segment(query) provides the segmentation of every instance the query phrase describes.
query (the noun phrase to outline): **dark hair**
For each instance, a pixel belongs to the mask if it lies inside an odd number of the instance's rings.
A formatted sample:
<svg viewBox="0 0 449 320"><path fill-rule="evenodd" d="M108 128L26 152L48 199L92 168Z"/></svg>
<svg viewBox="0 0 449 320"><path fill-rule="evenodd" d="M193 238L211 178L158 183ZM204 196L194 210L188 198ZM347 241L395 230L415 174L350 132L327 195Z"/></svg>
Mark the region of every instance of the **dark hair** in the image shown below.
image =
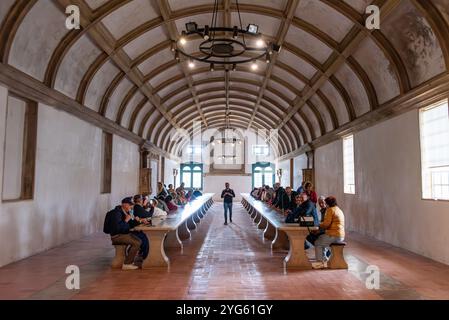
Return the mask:
<svg viewBox="0 0 449 320"><path fill-rule="evenodd" d="M334 196L330 196L325 199L325 203L330 207L334 207L337 206L337 200Z"/></svg>
<svg viewBox="0 0 449 320"><path fill-rule="evenodd" d="M173 200L173 198L169 195L163 200L167 203Z"/></svg>
<svg viewBox="0 0 449 320"><path fill-rule="evenodd" d="M143 195L137 194L139 195L135 195L133 198L134 202L136 202L143 199L142 196Z"/></svg>
<svg viewBox="0 0 449 320"><path fill-rule="evenodd" d="M312 189L313 185L311 182L306 182L304 186L305 190L306 189L309 187L311 187Z"/></svg>

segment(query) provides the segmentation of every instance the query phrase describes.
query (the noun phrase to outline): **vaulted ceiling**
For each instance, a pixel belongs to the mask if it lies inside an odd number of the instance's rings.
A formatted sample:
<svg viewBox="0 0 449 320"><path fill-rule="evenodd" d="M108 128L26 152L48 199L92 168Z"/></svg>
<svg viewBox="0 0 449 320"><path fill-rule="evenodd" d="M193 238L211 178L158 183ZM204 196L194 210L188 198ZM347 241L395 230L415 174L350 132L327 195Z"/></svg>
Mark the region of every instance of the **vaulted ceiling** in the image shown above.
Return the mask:
<svg viewBox="0 0 449 320"><path fill-rule="evenodd" d="M0 42L0 58L2 63L17 69L148 141L169 153L177 153L180 148L169 136L175 128L183 128L192 132L192 121L201 121L204 128L223 128L227 126L224 106L230 105L229 126L233 128L279 130L280 154L287 154L368 114L447 73L449 62L449 0L239 0L243 24L256 23L265 39L282 45L282 50L274 55L271 65L259 60L257 72L242 64L233 72L217 67L212 73L207 65L197 64L196 69L189 69L184 60L178 64L170 47L172 41L177 40L186 22L195 21L201 25L210 24L214 0L1 0L0 5L1 37ZM222 0L220 4L219 25L239 25L235 0ZM381 7L381 30L371 31L365 28L365 8L372 3ZM73 3L81 9L81 29L68 31L65 27L65 8ZM192 38L190 42L192 51L199 39Z"/></svg>

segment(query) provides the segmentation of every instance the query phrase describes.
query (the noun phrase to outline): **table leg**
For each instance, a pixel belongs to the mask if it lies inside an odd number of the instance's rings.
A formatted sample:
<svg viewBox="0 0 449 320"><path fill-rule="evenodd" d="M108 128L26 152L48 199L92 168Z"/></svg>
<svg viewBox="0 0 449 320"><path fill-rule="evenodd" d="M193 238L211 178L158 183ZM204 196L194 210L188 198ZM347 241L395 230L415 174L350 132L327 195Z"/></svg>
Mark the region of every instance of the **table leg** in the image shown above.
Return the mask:
<svg viewBox="0 0 449 320"><path fill-rule="evenodd" d="M166 248L179 248L181 249L181 253L183 253L183 244L179 237L178 232L178 228L177 230L171 231L167 233L164 244Z"/></svg>
<svg viewBox="0 0 449 320"><path fill-rule="evenodd" d="M192 217L194 221L197 225L199 224L201 220L198 215L198 211L195 211L192 215Z"/></svg>
<svg viewBox="0 0 449 320"><path fill-rule="evenodd" d="M161 230L152 230L150 231L144 231L148 238L150 242L150 248L148 257L143 261L142 265L142 269L146 269L154 267L165 267L169 266L169 258L166 256L164 248L164 242L167 231Z"/></svg>
<svg viewBox="0 0 449 320"><path fill-rule="evenodd" d="M304 242L308 234L307 230L290 230L286 232L290 242L290 247L288 255L284 258L284 268L293 269L312 269L312 265L309 260L305 252L304 247Z"/></svg>

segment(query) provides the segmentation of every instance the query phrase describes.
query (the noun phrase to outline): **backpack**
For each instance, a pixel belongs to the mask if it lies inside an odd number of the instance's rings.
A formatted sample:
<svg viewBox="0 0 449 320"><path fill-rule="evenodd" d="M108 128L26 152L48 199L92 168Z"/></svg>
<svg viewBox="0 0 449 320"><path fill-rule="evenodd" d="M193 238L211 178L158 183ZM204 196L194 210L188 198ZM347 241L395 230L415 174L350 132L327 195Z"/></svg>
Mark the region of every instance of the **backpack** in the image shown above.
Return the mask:
<svg viewBox="0 0 449 320"><path fill-rule="evenodd" d="M113 229L114 224L115 214L114 210L110 210L112 211L107 212L104 222L103 232L107 234L111 234L114 230Z"/></svg>

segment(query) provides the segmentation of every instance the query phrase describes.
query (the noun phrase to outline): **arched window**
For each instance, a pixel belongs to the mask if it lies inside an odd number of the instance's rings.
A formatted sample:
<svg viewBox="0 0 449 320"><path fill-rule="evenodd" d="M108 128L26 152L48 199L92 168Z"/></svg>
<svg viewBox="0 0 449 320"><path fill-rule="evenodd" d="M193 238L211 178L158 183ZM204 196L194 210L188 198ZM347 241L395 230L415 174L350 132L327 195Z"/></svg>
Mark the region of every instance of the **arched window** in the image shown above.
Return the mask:
<svg viewBox="0 0 449 320"><path fill-rule="evenodd" d="M274 164L272 164L268 162L258 162L252 165L253 188L258 188L263 186L264 185L268 185L273 186L273 185L275 181L274 168Z"/></svg>
<svg viewBox="0 0 449 320"><path fill-rule="evenodd" d="M192 163L187 163L181 164L181 180L180 182L185 184L185 188L202 190L203 188L203 165L198 163L196 163L190 162Z"/></svg>

